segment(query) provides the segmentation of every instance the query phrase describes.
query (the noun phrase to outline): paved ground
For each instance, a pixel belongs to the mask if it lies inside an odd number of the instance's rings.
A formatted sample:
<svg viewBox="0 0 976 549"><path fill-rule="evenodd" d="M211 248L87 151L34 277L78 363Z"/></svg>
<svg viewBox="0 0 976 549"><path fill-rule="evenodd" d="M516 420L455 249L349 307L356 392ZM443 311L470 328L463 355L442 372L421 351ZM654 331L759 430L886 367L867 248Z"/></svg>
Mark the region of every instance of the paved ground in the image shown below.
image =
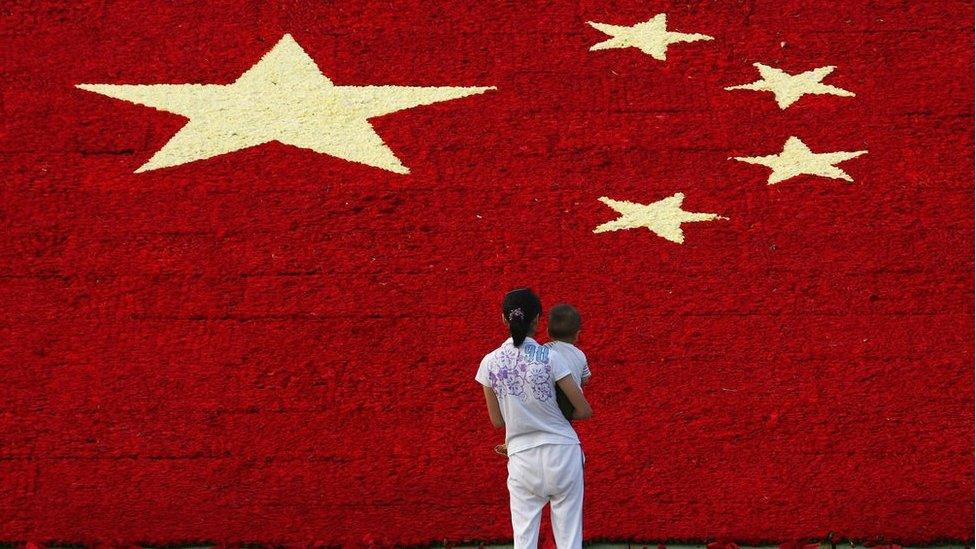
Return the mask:
<svg viewBox="0 0 976 549"><path fill-rule="evenodd" d="M646 548L651 549L655 549L656 545L650 544L621 544L598 543L594 544L585 544L586 549L641 549ZM959 544L957 545L941 545L925 546L925 549L974 549L973 544L963 545ZM667 545L667 549L705 549L705 545ZM837 549L865 549L860 545L852 545L837 543ZM494 549L511 548L513 545L488 545L482 547L485 549ZM753 547L741 546L741 549L778 549L778 546L765 546ZM454 549L473 549L479 546L454 546ZM822 544L820 549L830 549L830 545ZM907 546L903 549L923 549Z"/></svg>

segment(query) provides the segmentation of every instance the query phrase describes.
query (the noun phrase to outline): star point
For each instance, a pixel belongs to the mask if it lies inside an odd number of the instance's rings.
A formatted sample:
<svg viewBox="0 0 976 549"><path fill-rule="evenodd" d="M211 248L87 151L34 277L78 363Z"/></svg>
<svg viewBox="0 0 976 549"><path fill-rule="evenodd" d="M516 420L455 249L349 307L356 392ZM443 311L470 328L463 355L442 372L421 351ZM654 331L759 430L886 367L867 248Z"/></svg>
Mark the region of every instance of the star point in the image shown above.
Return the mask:
<svg viewBox="0 0 976 549"><path fill-rule="evenodd" d="M373 129L369 119L406 109L483 93L495 87L353 86L337 86L321 72L313 60L289 34L285 34L261 59L230 84L77 84L77 88L187 117L189 121L135 173L176 166L276 141L282 143L401 174L408 174L409 170Z"/></svg>
<svg viewBox="0 0 976 549"><path fill-rule="evenodd" d="M591 21L587 22L590 26L611 37L590 47L590 51L618 48L634 47L649 55L654 59L664 61L666 57L668 46L675 43L708 40L714 40L711 36L695 33L691 34L667 31L666 13L659 13L647 21L630 26L613 25Z"/></svg>
<svg viewBox="0 0 976 549"><path fill-rule="evenodd" d="M751 83L726 87L726 91L739 90L764 91L773 93L777 104L781 109L785 109L797 101L804 95L832 95L844 97L855 97L854 93L838 87L822 83L823 79L835 70L836 66L825 66L813 69L797 74L790 74L778 68L759 63L753 63L760 74L760 79Z"/></svg>
<svg viewBox="0 0 976 549"><path fill-rule="evenodd" d="M815 153L803 142L795 136L791 136L784 145L782 152L771 155L752 157L734 157L730 159L742 162L765 166L772 170L768 179L769 186L801 175L811 175L844 180L853 183L853 179L835 164L866 154L867 150L855 151L840 151L825 153Z"/></svg>
<svg viewBox="0 0 976 549"><path fill-rule="evenodd" d="M728 218L714 213L690 212L682 209L682 204L685 194L678 192L668 197L649 204L642 204L616 200L601 196L598 200L618 212L621 216L616 219L602 224L596 227L592 232L596 233L644 227L664 239L680 244L684 243L684 234L681 227L681 223L720 220L728 220Z"/></svg>

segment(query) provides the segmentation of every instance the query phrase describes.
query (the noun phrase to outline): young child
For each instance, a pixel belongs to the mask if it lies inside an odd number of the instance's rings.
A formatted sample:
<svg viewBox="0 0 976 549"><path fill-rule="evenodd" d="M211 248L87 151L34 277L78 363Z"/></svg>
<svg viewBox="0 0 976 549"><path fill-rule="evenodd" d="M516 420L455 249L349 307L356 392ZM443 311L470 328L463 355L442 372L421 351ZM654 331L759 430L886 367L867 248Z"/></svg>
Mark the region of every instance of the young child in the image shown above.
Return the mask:
<svg viewBox="0 0 976 549"><path fill-rule="evenodd" d="M550 311L547 329L551 341L543 345L554 350L568 363L571 372L581 389L589 381L591 374L585 354L575 346L581 327L581 318L578 312L571 304L558 304ZM557 403L561 411L568 421L572 421L573 415L573 407L563 391L557 385L556 390ZM505 444L495 445L495 452L501 455L507 455L507 448Z"/></svg>
<svg viewBox="0 0 976 549"><path fill-rule="evenodd" d="M554 350L568 362L572 373L581 389L590 379L591 375L585 354L576 345L581 325L581 318L577 310L569 304L558 304L550 312L548 324L548 333L551 341L544 345ZM561 411L568 420L572 421L573 406L560 388L556 386L557 402Z"/></svg>

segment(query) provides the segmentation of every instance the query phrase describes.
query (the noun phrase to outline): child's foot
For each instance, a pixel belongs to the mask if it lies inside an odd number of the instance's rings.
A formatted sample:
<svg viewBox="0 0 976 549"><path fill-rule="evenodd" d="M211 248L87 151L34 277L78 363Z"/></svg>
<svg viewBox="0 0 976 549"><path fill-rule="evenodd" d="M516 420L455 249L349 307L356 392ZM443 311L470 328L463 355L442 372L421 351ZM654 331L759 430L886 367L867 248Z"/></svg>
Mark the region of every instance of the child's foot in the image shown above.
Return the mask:
<svg viewBox="0 0 976 549"><path fill-rule="evenodd" d="M495 454L496 453L500 455L507 456L507 444L499 444L494 447Z"/></svg>

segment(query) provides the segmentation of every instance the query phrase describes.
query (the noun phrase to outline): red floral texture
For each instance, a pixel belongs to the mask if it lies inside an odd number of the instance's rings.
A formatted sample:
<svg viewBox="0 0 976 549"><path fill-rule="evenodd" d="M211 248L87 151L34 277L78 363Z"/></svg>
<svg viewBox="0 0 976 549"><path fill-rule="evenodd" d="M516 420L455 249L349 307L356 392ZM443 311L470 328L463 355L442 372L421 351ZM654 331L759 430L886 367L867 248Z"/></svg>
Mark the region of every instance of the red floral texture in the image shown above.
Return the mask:
<svg viewBox="0 0 976 549"><path fill-rule="evenodd" d="M585 537L589 540L727 540L749 546L773 540L882 539L905 545L973 538L973 3L815 0L704 2L627 0L538 1L138 2L7 0L2 7L0 265L0 541L162 544L201 542L355 546L511 540L505 461L491 450L504 436L491 428L474 374L480 359L506 337L499 304L506 290L528 284L547 307L570 301L584 317L580 343L594 376L585 389L595 417L577 425L586 454ZM231 84L288 33L336 86L495 86L481 94L404 110L370 120L378 136L411 172L404 175L281 143L270 143L172 167L135 173L188 122L188 118L77 88L78 84ZM769 168L728 159L778 153L792 135L816 152L869 151L839 165L854 181L802 175L768 186ZM649 204L678 194L684 210L729 218L684 223L681 245L645 228L592 232L619 215L599 198ZM856 96L807 95L782 110L769 92L724 89L757 79L755 62L794 73L835 65L824 81ZM663 62L634 48L589 50L609 37L586 22L628 25L647 20L666 12L668 29L715 38L671 44Z"/></svg>

